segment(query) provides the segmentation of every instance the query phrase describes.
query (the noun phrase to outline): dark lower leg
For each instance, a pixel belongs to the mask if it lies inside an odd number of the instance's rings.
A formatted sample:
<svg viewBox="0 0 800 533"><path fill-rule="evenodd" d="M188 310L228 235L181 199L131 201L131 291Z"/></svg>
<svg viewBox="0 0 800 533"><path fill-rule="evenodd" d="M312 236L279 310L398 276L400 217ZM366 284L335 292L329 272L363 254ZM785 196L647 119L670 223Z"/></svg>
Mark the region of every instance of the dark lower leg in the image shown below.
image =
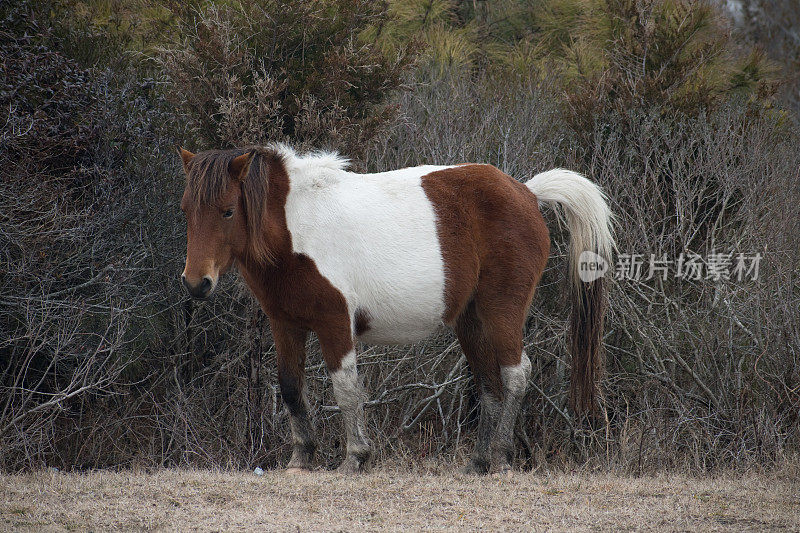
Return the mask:
<svg viewBox="0 0 800 533"><path fill-rule="evenodd" d="M311 469L313 458L316 445L313 426L309 412L309 405L299 377L282 374L279 370L279 380L282 397L289 412L292 435L293 453L286 468L294 468Z"/></svg>
<svg viewBox="0 0 800 533"><path fill-rule="evenodd" d="M274 320L270 322L277 351L277 361L278 379L283 400L289 412L292 435L293 452L288 467L294 468L311 469L313 457L316 446L312 420L309 414L309 405L304 391L305 365L305 343L307 335L305 331L293 324Z"/></svg>
<svg viewBox="0 0 800 533"><path fill-rule="evenodd" d="M471 302L456 321L455 330L465 355L479 387L480 393L480 414L475 449L469 464L464 467L463 471L467 473L485 473L489 471L491 457L490 446L492 437L501 409L502 388L494 352L485 335L483 326L477 315L474 302Z"/></svg>
<svg viewBox="0 0 800 533"><path fill-rule="evenodd" d="M482 392L480 400L480 417L478 425L476 445L469 463L463 470L467 473L486 473L490 470L491 458L490 448L493 432L501 410L501 402L490 392L482 388Z"/></svg>

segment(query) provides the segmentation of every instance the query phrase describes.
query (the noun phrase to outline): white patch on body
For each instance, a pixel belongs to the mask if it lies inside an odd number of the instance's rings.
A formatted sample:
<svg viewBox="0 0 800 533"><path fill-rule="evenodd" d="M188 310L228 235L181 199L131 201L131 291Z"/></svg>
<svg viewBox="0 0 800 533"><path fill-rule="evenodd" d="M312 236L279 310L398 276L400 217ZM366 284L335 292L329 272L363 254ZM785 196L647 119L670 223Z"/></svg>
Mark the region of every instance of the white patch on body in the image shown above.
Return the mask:
<svg viewBox="0 0 800 533"><path fill-rule="evenodd" d="M426 338L440 326L445 309L444 296L445 272L438 238L434 208L421 186L422 176L449 166L422 166L375 174L357 174L344 170L346 162L329 153L299 157L285 147L279 147L284 155L290 186L286 207L287 224L292 238L293 251L310 257L322 275L343 294L347 302L352 325L355 311L361 309L368 317L368 329L360 338L363 342L382 344L409 343Z"/></svg>

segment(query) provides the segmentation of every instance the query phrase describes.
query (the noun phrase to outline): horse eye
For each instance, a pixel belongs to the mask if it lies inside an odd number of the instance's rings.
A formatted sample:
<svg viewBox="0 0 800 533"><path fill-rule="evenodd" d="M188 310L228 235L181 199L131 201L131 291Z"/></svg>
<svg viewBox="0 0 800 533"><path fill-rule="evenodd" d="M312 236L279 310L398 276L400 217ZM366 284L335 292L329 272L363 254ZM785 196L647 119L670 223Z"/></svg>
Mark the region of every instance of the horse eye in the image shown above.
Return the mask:
<svg viewBox="0 0 800 533"><path fill-rule="evenodd" d="M223 213L223 217L226 218L231 218L233 215L234 210L232 209L228 209Z"/></svg>

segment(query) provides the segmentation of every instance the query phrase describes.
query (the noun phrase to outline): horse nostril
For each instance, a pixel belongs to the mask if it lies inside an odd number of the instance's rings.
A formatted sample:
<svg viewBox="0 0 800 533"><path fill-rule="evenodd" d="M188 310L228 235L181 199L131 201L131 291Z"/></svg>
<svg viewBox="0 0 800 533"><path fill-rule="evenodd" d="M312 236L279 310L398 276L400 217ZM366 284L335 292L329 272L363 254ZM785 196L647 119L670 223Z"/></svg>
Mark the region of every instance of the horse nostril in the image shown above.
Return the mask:
<svg viewBox="0 0 800 533"><path fill-rule="evenodd" d="M200 286L198 288L198 292L203 294L207 294L210 290L212 286L212 281L210 277L206 276L202 279Z"/></svg>

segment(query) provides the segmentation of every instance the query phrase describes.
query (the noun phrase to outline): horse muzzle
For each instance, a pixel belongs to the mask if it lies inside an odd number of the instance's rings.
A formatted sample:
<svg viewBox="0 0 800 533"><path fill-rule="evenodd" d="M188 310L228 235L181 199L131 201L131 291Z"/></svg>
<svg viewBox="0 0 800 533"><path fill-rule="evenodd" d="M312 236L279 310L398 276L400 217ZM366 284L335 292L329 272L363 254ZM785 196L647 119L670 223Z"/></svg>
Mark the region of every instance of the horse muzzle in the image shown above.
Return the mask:
<svg viewBox="0 0 800 533"><path fill-rule="evenodd" d="M190 296L195 299L202 300L206 299L211 296L216 285L215 281L209 276L204 276L198 283L194 284L189 281L183 273L181 277L183 284Z"/></svg>

